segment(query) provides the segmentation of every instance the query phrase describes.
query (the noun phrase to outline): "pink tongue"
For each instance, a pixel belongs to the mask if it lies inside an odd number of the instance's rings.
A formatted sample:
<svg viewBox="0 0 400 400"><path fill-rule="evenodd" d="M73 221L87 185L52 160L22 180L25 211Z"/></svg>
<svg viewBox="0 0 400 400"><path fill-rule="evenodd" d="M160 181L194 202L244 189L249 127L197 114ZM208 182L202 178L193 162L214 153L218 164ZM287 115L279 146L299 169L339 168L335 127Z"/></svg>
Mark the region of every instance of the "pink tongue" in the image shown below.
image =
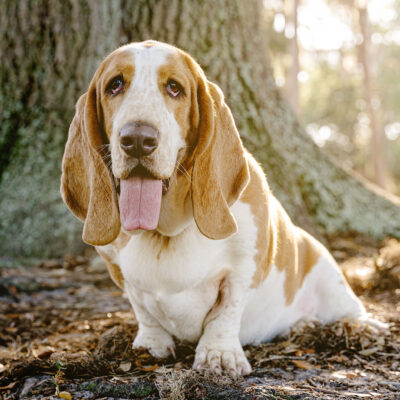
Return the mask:
<svg viewBox="0 0 400 400"><path fill-rule="evenodd" d="M138 176L134 176L126 180L120 180L120 196L119 203L121 224L125 230L129 231L137 229L152 230L157 228L161 204L162 190L162 180L156 180Z"/></svg>

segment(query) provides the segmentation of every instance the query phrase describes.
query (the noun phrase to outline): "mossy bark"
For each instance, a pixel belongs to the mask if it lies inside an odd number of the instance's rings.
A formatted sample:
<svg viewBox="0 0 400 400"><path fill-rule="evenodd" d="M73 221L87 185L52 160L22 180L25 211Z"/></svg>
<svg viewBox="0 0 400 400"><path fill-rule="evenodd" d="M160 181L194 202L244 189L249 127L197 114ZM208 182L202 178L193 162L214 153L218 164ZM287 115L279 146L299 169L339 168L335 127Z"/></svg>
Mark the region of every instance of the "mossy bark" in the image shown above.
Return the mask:
<svg viewBox="0 0 400 400"><path fill-rule="evenodd" d="M61 201L59 193L60 162L76 100L86 89L91 77L103 57L120 45L132 41L155 39L175 44L192 54L204 68L208 77L220 85L225 94L245 143L263 165L273 190L296 222L315 234L353 231L379 237L386 235L400 236L400 212L398 206L388 199L375 193L332 163L309 139L275 86L268 58L267 39L263 17L263 2L259 0L205 0L199 1L177 0L142 0L133 2L126 0L76 0L62 1L40 0L0 1L0 49L2 56L0 67L0 250L2 255L43 256L58 255L81 248L81 224L71 216Z"/></svg>

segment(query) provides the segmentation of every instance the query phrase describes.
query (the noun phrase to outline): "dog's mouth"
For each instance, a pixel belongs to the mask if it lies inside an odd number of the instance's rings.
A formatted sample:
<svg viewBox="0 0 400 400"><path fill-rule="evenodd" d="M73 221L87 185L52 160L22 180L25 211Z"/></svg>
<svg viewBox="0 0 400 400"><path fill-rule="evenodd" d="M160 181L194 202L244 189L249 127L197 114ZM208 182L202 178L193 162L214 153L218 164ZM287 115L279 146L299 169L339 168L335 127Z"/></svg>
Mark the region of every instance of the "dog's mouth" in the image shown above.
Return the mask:
<svg viewBox="0 0 400 400"><path fill-rule="evenodd" d="M169 185L169 179L159 179L144 167L140 165L131 172L128 178L124 179L120 179L119 186L119 201L120 217L122 226L125 230L130 231L139 229L150 230L156 229L158 222L160 212L162 195L168 191Z"/></svg>

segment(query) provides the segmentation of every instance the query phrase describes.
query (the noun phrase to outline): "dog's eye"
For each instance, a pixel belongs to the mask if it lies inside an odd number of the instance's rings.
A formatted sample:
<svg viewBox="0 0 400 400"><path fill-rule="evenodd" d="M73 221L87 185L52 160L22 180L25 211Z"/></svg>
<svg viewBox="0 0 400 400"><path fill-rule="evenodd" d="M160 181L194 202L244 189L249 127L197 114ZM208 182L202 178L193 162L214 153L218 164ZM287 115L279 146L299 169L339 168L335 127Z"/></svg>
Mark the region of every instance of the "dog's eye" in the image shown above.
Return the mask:
<svg viewBox="0 0 400 400"><path fill-rule="evenodd" d="M167 83L166 88L167 93L173 97L176 97L183 92L183 90L180 84L173 80L169 80Z"/></svg>
<svg viewBox="0 0 400 400"><path fill-rule="evenodd" d="M120 76L118 76L111 81L108 86L108 92L113 95L115 95L122 91L122 90L124 87L124 82L122 77Z"/></svg>

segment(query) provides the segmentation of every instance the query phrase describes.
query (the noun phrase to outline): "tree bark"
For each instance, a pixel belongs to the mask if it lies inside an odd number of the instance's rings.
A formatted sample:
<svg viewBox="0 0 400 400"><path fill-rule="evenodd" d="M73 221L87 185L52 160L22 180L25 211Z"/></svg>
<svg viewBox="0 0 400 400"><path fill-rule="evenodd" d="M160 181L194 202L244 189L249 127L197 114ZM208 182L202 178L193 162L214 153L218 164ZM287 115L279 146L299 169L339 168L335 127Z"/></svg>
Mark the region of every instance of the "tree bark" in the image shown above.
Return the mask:
<svg viewBox="0 0 400 400"><path fill-rule="evenodd" d="M352 231L379 237L386 235L400 236L400 211L393 201L377 194L333 164L309 139L275 86L267 54L267 40L263 16L263 0L218 0L189 1L185 0L142 0L133 2L126 0L76 0L62 1L38 0L0 1L0 49L3 57L0 69L0 112L0 169L0 250L3 255L55 256L80 249L81 224L74 220L62 203L59 194L60 162L76 100L86 89L92 75L104 56L121 44L153 38L174 44L189 52L200 62L209 78L220 85L225 94L245 143L263 165L274 192L297 223L315 235Z"/></svg>
<svg viewBox="0 0 400 400"><path fill-rule="evenodd" d="M373 88L373 77L371 71L371 67L373 60L370 53L371 45L371 37L368 11L366 7L359 8L359 22L363 40L360 46L360 59L363 71L363 81L365 101L367 106L367 113L369 118L371 135L370 144L370 154L373 161L373 174L374 182L383 188L387 188L387 169L385 153L384 132L378 116L379 114L377 107L374 103L374 99Z"/></svg>
<svg viewBox="0 0 400 400"><path fill-rule="evenodd" d="M291 64L289 72L287 90L287 97L290 104L295 114L298 118L300 117L299 100L299 91L298 76L300 68L299 63L299 56L298 33L298 14L299 0L292 0L291 18L293 25L293 38L291 38L290 46Z"/></svg>

